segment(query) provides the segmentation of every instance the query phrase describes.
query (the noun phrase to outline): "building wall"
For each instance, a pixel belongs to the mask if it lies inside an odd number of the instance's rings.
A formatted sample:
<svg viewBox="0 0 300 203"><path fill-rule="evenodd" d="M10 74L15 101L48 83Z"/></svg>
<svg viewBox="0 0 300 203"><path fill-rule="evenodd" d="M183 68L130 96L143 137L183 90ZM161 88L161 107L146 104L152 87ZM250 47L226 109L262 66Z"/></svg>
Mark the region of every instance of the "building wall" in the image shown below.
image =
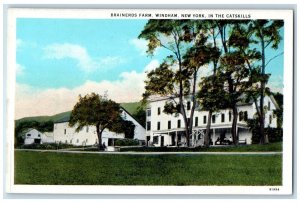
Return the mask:
<svg viewBox="0 0 300 203"><path fill-rule="evenodd" d="M98 139L95 126L87 126L83 127L83 129L78 132L75 131L76 127L70 127L68 126L69 122L64 122L62 123L55 123L54 126L54 141L57 142L79 146L92 145L98 144ZM105 129L102 134L102 143L105 142L105 145L108 145L108 138L123 139L124 139L124 133L119 134Z"/></svg>
<svg viewBox="0 0 300 203"><path fill-rule="evenodd" d="M146 141L148 141L155 146L161 146L161 137L164 137L164 145L172 145L172 139L169 132L184 131L184 127L185 125L181 114L175 115L167 114L163 112L164 106L167 100L163 99L161 100L150 101L148 107L146 114L146 137ZM246 119L253 119L256 115L256 109L254 103L250 103L248 104L240 104L237 108L238 112L238 116L237 125L239 128L239 140L246 140L246 144L250 144L252 135L248 129ZM217 112L214 112L212 116L211 128L212 132L212 141L215 142L220 135L220 133L214 131L214 129L227 129L225 137L232 141L231 132L230 130L232 125L233 115L231 109L224 109ZM273 110L276 109L275 105L272 101L270 97L266 96L264 100L265 105L266 109L266 113L265 126L276 127L276 118L273 113ZM206 129L207 124L208 120L208 111L200 111L197 107L194 113L193 125L193 129ZM191 111L187 109L188 105L188 101L184 101L188 118L190 115ZM181 140L185 143L185 136L182 136ZM158 142L156 143L157 138L153 139L156 136L158 136ZM191 109L192 102L190 106ZM177 124L180 123L180 126Z"/></svg>
<svg viewBox="0 0 300 203"><path fill-rule="evenodd" d="M54 143L54 141L53 132L46 132L41 134L41 140L42 138L41 143Z"/></svg>
<svg viewBox="0 0 300 203"><path fill-rule="evenodd" d="M140 124L131 116L125 111L123 109L122 115L123 119L129 121L133 122L134 126L135 124L134 139L137 139L142 141L145 141L145 137L146 131L144 127Z"/></svg>
<svg viewBox="0 0 300 203"><path fill-rule="evenodd" d="M85 126L83 129L78 132L75 131L76 127L77 126L71 127L68 126L69 122L64 122L60 123L55 123L54 126L54 141L78 146L93 145L98 144L98 139L95 126ZM132 121L135 125L134 139L145 140L145 129L134 119L125 111L123 111L122 114L123 118L126 120ZM118 133L112 132L107 129L105 129L102 134L102 143L105 143L106 146L110 145L109 144L109 139L124 139L125 137L124 133Z"/></svg>
<svg viewBox="0 0 300 203"><path fill-rule="evenodd" d="M35 139L41 140L41 134L43 134L35 129L32 129L25 134L24 144L33 144Z"/></svg>
<svg viewBox="0 0 300 203"><path fill-rule="evenodd" d="M42 133L35 129L31 129L26 133L25 134L24 144L34 144L36 139L40 144L47 143L53 143L54 141L53 134L52 132L48 132Z"/></svg>

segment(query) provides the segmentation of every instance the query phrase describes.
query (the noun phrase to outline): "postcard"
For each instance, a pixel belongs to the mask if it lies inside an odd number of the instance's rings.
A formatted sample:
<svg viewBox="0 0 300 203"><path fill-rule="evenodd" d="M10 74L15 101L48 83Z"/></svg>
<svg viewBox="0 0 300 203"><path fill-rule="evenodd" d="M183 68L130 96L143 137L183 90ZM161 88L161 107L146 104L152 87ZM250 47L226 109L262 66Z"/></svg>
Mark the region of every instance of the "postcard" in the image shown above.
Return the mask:
<svg viewBox="0 0 300 203"><path fill-rule="evenodd" d="M276 10L152 9L17 9L8 9L6 83L7 100L6 133L6 192L11 193L52 194L172 194L291 195L293 179L293 53L293 10Z"/></svg>

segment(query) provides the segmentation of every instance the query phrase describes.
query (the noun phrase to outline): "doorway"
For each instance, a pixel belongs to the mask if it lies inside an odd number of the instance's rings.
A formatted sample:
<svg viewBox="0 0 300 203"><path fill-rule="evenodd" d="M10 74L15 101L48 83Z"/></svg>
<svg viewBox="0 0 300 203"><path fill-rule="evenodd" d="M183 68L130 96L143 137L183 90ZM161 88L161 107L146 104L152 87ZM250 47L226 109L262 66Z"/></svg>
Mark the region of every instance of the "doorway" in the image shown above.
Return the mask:
<svg viewBox="0 0 300 203"><path fill-rule="evenodd" d="M161 147L165 146L164 145L164 136L161 136Z"/></svg>

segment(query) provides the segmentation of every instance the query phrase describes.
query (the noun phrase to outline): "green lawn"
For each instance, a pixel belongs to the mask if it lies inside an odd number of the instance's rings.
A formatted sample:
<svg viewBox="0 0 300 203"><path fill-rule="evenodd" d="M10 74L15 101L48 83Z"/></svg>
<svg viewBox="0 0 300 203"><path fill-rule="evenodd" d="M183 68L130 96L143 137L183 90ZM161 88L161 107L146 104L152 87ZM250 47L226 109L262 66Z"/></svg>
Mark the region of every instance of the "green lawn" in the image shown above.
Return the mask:
<svg viewBox="0 0 300 203"><path fill-rule="evenodd" d="M96 185L282 185L282 155L122 155L118 154L114 155L110 154L75 154L48 152L15 151L15 184L42 184L59 185Z"/></svg>

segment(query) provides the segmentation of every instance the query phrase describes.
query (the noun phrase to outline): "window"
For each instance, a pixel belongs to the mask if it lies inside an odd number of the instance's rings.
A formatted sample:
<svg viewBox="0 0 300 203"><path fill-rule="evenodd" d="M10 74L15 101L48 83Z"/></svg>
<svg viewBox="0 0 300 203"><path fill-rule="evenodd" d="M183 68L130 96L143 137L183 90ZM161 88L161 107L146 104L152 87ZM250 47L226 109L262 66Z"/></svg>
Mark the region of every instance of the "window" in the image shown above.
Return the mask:
<svg viewBox="0 0 300 203"><path fill-rule="evenodd" d="M171 129L171 121L168 121L168 129Z"/></svg>
<svg viewBox="0 0 300 203"><path fill-rule="evenodd" d="M151 109L147 109L147 115L148 117L151 116Z"/></svg>
<svg viewBox="0 0 300 203"><path fill-rule="evenodd" d="M229 121L231 121L232 115L231 110L229 113Z"/></svg>
<svg viewBox="0 0 300 203"><path fill-rule="evenodd" d="M86 131L88 134L89 130L89 127L87 125L86 127Z"/></svg>
<svg viewBox="0 0 300 203"><path fill-rule="evenodd" d="M243 112L239 112L239 121L242 121L244 119L244 115Z"/></svg>
<svg viewBox="0 0 300 203"><path fill-rule="evenodd" d="M41 137L40 133L39 135L38 133L38 137Z"/></svg>
<svg viewBox="0 0 300 203"><path fill-rule="evenodd" d="M70 144L72 144L72 138L70 141Z"/></svg>
<svg viewBox="0 0 300 203"><path fill-rule="evenodd" d="M225 122L225 114L222 113L221 116L221 121L222 123Z"/></svg>
<svg viewBox="0 0 300 203"><path fill-rule="evenodd" d="M157 122L157 130L160 130L160 122Z"/></svg>
<svg viewBox="0 0 300 203"><path fill-rule="evenodd" d="M246 111L244 111L244 120L247 121L248 119L248 112Z"/></svg>
<svg viewBox="0 0 300 203"><path fill-rule="evenodd" d="M269 115L269 124L272 124L272 115Z"/></svg>
<svg viewBox="0 0 300 203"><path fill-rule="evenodd" d="M159 116L161 112L161 108L159 107L158 107L158 114Z"/></svg>
<svg viewBox="0 0 300 203"><path fill-rule="evenodd" d="M31 135L32 134L27 134L27 137L30 137Z"/></svg>
<svg viewBox="0 0 300 203"><path fill-rule="evenodd" d="M66 129L64 129L64 134L66 134Z"/></svg>
<svg viewBox="0 0 300 203"><path fill-rule="evenodd" d="M212 123L215 123L216 121L216 115L212 115Z"/></svg>
<svg viewBox="0 0 300 203"><path fill-rule="evenodd" d="M198 126L198 117L195 117L195 126Z"/></svg>
<svg viewBox="0 0 300 203"><path fill-rule="evenodd" d="M190 118L187 118L187 123L189 127L190 122Z"/></svg>
<svg viewBox="0 0 300 203"><path fill-rule="evenodd" d="M191 108L191 102L189 100L187 103L187 110L190 110Z"/></svg>
<svg viewBox="0 0 300 203"><path fill-rule="evenodd" d="M269 100L268 105L268 109L270 112L271 106L271 104Z"/></svg>
<svg viewBox="0 0 300 203"><path fill-rule="evenodd" d="M149 120L147 123L147 129L148 131L151 130L151 122Z"/></svg>
<svg viewBox="0 0 300 203"><path fill-rule="evenodd" d="M203 118L203 124L206 124L207 120L207 117L205 115Z"/></svg>
<svg viewBox="0 0 300 203"><path fill-rule="evenodd" d="M180 128L181 128L181 120L178 120L177 123L177 127Z"/></svg>
<svg viewBox="0 0 300 203"><path fill-rule="evenodd" d="M77 138L76 143L79 143L79 139L78 140Z"/></svg>
<svg viewBox="0 0 300 203"><path fill-rule="evenodd" d="M158 144L158 136L154 136L153 139L153 144Z"/></svg>
<svg viewBox="0 0 300 203"><path fill-rule="evenodd" d="M68 144L68 142L69 141L65 140L65 144Z"/></svg>
<svg viewBox="0 0 300 203"><path fill-rule="evenodd" d="M86 142L88 142L88 139L86 139Z"/></svg>

